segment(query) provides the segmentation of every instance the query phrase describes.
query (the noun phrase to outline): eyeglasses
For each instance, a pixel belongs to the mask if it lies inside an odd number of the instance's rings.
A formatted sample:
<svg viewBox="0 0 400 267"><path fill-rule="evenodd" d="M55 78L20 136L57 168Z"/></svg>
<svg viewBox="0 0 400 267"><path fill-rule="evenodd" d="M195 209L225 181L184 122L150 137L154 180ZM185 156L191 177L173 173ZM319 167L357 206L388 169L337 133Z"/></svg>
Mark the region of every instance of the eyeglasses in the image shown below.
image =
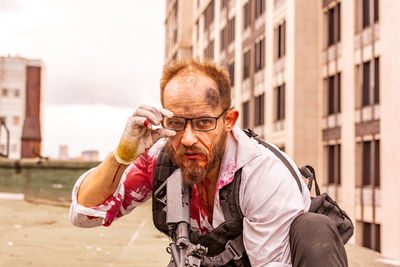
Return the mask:
<svg viewBox="0 0 400 267"><path fill-rule="evenodd" d="M215 117L205 117L193 118L175 117L177 116L169 117L164 117L162 122L162 126L166 129L177 131L185 130L187 121L191 121L193 129L197 131L202 131L202 132L215 130L216 128L218 119L229 109L225 108L221 114L219 116Z"/></svg>

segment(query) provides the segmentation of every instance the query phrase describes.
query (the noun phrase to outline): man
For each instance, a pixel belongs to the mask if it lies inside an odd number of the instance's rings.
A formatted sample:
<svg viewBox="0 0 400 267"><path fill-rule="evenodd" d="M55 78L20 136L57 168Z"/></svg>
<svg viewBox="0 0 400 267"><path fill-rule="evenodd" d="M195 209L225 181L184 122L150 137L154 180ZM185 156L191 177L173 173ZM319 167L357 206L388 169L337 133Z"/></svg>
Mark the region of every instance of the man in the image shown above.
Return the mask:
<svg viewBox="0 0 400 267"><path fill-rule="evenodd" d="M310 204L309 191L302 180L301 185L301 192L288 168L272 152L249 137L235 125L239 115L239 111L231 107L231 89L228 75L222 68L209 61L190 60L177 62L164 68L160 86L162 108L140 106L128 120L117 149L95 169L79 177L74 189L70 215L71 222L76 226L88 227L111 224L113 220L128 213L137 206L150 198L153 190L153 185L160 176L159 166L160 156L165 154L173 164L181 169L184 182L192 187L191 212L190 228L193 233L207 237L227 220L220 193L235 182L239 181L237 211L244 217L240 221L240 229L246 254L238 265L247 266L290 266L293 259L293 266L347 266L347 260L343 245L334 226L324 216L318 217L307 215ZM210 255L217 253L210 242ZM319 231L319 236L315 236L314 231ZM239 179L235 174L240 171ZM288 159L294 167L294 163Z"/></svg>

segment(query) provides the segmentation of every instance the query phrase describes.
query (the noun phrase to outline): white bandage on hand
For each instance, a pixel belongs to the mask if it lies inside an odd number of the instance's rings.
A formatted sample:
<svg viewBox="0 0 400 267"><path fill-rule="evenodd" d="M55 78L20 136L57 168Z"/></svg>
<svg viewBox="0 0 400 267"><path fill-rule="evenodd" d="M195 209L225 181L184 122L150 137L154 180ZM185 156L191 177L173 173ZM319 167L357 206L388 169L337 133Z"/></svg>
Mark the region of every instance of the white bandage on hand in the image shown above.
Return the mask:
<svg viewBox="0 0 400 267"><path fill-rule="evenodd" d="M133 115L128 118L126 125L118 146L114 153L115 158L120 164L128 165L134 161L138 156L146 151L156 142L161 138L164 137L174 136L177 132L162 128L153 129L152 125L159 126L164 116L171 117L174 113L162 108L156 108L146 105L142 105L137 109Z"/></svg>

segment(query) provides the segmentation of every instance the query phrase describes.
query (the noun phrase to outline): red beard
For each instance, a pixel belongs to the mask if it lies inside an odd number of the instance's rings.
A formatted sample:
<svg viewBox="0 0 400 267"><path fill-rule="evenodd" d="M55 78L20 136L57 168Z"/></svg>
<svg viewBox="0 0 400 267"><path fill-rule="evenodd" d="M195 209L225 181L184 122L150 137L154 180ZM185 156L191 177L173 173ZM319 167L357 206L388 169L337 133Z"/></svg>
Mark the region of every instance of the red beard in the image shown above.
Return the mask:
<svg viewBox="0 0 400 267"><path fill-rule="evenodd" d="M189 147L181 146L176 152L173 148L171 144L167 141L166 147L166 151L168 155L177 166L181 169L184 182L188 185L191 186L200 182L203 181L209 172L211 170L219 163L222 158L224 154L225 143L227 135L227 132L223 132L210 151L203 147L193 145Z"/></svg>

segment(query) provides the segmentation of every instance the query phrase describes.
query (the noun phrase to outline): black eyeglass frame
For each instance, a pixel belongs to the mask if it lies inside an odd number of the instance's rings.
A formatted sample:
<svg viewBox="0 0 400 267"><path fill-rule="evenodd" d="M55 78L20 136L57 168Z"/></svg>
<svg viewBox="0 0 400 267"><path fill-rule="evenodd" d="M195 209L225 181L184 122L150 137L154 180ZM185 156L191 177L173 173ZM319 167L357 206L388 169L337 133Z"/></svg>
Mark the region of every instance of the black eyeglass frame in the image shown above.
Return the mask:
<svg viewBox="0 0 400 267"><path fill-rule="evenodd" d="M176 116L171 117L173 118L184 119L185 121L183 128L178 130L170 128L165 127L164 123L164 119L163 117L162 126L163 128L176 131L182 131L186 129L187 121L191 121L192 128L196 131L203 132L211 131L215 130L217 126L218 120L220 118L224 115L225 112L229 110L229 108L225 108L219 116L215 117L207 117L189 118L182 117ZM203 130L201 130L197 129L193 123L193 120L197 120L199 119L215 119L215 127L211 129Z"/></svg>

